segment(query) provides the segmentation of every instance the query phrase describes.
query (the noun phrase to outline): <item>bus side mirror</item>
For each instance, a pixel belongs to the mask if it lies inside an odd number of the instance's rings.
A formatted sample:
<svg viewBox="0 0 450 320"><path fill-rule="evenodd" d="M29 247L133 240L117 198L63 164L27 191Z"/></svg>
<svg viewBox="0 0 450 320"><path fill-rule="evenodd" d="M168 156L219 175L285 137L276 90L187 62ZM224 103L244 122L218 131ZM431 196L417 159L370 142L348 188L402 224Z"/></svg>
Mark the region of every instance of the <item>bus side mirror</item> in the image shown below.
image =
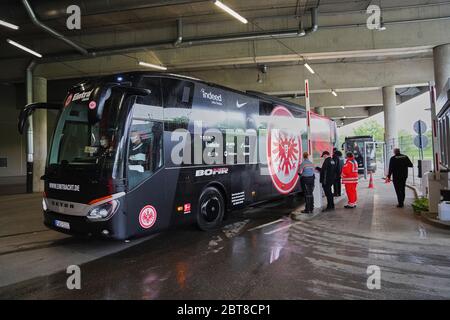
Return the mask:
<svg viewBox="0 0 450 320"><path fill-rule="evenodd" d="M18 130L21 135L23 134L28 118L33 114L36 109L41 109L60 110L63 106L58 104L44 103L33 103L25 106L21 111L19 115L18 122Z"/></svg>

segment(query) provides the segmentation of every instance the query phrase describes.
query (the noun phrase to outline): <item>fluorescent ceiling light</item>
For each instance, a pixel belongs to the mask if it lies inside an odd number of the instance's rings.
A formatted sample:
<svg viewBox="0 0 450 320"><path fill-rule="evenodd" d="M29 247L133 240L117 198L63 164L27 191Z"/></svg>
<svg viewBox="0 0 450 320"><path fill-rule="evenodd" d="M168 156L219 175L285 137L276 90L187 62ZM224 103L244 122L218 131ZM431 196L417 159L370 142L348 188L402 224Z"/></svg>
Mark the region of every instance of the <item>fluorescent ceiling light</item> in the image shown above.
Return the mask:
<svg viewBox="0 0 450 320"><path fill-rule="evenodd" d="M219 0L215 0L214 3L217 6L235 18L241 22L245 24L249 23L248 22L248 20L243 17L235 11L220 1Z"/></svg>
<svg viewBox="0 0 450 320"><path fill-rule="evenodd" d="M42 58L42 55L20 44L12 40L8 39L7 38L7 42L12 45L31 54L36 56L37 57Z"/></svg>
<svg viewBox="0 0 450 320"><path fill-rule="evenodd" d="M0 20L0 25L10 28L14 30L18 30L19 28L18 26L7 22L2 20Z"/></svg>
<svg viewBox="0 0 450 320"><path fill-rule="evenodd" d="M332 88L331 92L336 98L338 96L337 92L333 89Z"/></svg>
<svg viewBox="0 0 450 320"><path fill-rule="evenodd" d="M150 68L152 68L165 71L167 70L167 67L157 65L144 62L140 61L139 60L139 65L142 66Z"/></svg>
<svg viewBox="0 0 450 320"><path fill-rule="evenodd" d="M341 106L341 109L345 110L345 106Z"/></svg>
<svg viewBox="0 0 450 320"><path fill-rule="evenodd" d="M305 63L304 65L308 70L311 74L315 74L315 72L312 68L308 63Z"/></svg>

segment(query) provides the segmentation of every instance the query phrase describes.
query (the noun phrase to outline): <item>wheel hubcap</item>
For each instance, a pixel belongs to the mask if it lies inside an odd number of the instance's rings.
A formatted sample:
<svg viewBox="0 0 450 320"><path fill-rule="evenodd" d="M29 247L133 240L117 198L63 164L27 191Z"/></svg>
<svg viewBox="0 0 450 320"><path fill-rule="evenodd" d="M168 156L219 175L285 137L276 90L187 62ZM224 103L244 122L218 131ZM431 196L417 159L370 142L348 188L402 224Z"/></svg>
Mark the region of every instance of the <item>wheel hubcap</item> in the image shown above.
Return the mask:
<svg viewBox="0 0 450 320"><path fill-rule="evenodd" d="M221 205L219 200L217 197L213 197L203 202L203 203L201 207L201 212L203 217L207 222L211 222L215 221L218 217L221 209Z"/></svg>

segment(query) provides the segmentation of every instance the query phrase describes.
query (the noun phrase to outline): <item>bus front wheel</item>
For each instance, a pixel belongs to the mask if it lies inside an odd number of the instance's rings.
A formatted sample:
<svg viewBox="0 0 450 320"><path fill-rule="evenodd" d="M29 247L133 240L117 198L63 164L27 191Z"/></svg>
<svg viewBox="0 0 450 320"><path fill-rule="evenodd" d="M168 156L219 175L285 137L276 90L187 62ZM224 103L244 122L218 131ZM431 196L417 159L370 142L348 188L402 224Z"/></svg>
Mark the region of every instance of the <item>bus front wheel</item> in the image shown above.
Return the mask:
<svg viewBox="0 0 450 320"><path fill-rule="evenodd" d="M221 193L216 188L212 187L207 187L202 193L200 197L199 202L197 213L197 224L200 229L204 231L209 231L217 229L221 226L224 216L225 210L225 206L224 199Z"/></svg>

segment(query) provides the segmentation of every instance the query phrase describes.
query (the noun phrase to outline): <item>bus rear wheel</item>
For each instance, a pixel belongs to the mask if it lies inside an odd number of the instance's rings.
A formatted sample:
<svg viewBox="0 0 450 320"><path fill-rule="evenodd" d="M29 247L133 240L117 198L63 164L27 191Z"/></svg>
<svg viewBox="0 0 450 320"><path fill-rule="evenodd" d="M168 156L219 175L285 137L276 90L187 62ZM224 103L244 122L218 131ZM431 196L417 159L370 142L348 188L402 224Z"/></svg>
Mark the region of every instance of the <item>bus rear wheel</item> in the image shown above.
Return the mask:
<svg viewBox="0 0 450 320"><path fill-rule="evenodd" d="M216 188L212 187L207 187L202 193L200 197L199 202L197 213L197 224L200 229L204 231L210 231L218 229L221 225L224 217L225 209L225 204L224 199L221 193Z"/></svg>

